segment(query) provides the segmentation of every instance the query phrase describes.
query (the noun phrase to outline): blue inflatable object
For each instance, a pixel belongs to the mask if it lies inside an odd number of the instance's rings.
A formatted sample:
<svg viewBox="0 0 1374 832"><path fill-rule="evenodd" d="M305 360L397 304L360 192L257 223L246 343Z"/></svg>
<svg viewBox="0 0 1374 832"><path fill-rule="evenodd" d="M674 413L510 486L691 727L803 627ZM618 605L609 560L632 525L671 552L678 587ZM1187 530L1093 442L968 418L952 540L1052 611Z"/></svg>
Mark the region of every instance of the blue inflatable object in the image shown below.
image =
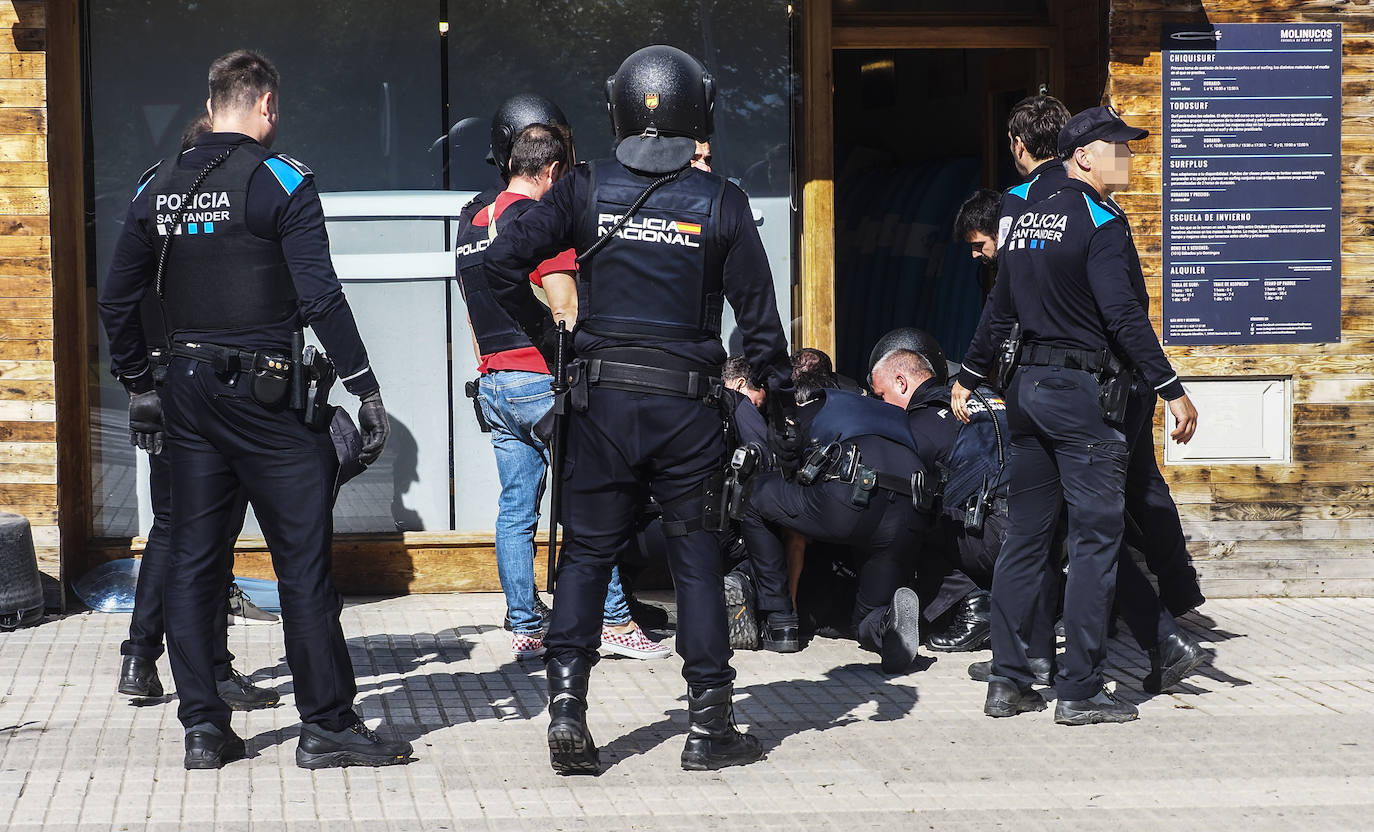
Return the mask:
<svg viewBox="0 0 1374 832"><path fill-rule="evenodd" d="M93 611L111 613L129 613L133 611L135 592L140 564L139 559L126 558L102 564L92 569L72 584L72 589L81 601Z"/></svg>
<svg viewBox="0 0 1374 832"><path fill-rule="evenodd" d="M133 613L135 594L141 561L134 558L125 558L102 564L92 569L72 584L72 589L81 601L93 611L107 613ZM247 597L257 606L270 612L280 613L280 601L277 582L261 579L234 577L235 581Z"/></svg>
<svg viewBox="0 0 1374 832"><path fill-rule="evenodd" d="M234 580L240 588L253 604L266 611L280 614L281 611L278 582L270 580L241 577L236 576Z"/></svg>

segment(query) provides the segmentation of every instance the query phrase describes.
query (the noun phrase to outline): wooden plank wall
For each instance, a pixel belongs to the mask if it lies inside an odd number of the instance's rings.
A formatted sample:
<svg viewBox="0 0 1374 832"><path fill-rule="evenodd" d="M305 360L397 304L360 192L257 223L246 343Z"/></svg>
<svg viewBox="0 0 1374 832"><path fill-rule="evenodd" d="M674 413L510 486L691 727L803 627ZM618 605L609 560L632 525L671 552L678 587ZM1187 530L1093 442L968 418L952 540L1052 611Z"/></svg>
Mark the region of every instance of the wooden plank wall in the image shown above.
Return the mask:
<svg viewBox="0 0 1374 832"><path fill-rule="evenodd" d="M36 0L0 0L0 510L24 514L31 522L41 570L56 580L60 575L57 499L57 448L49 182L46 37L47 19L45 4Z"/></svg>
<svg viewBox="0 0 1374 832"><path fill-rule="evenodd" d="M1119 200L1132 218L1152 298L1152 317L1159 326L1161 285L1161 28L1165 23L1282 22L1340 22L1344 30L1343 75L1342 343L1330 344L1169 348L1180 374L1198 376L1280 375L1293 377L1293 464L1166 467L1207 594L1213 597L1374 595L1374 357L1374 15L1366 0L1111 0L1108 95L1129 122L1150 129L1130 192Z"/></svg>

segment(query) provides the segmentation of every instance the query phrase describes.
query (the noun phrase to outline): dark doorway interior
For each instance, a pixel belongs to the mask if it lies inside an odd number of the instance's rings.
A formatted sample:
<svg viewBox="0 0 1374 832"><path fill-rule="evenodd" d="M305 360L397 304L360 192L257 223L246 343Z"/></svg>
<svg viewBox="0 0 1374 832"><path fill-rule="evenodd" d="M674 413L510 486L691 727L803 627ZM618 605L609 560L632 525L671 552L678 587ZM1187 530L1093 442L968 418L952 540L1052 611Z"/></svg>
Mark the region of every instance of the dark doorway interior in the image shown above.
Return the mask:
<svg viewBox="0 0 1374 832"><path fill-rule="evenodd" d="M1019 181L1006 147L1005 126L1008 109L1023 96L1037 92L1045 58L1033 50L837 50L834 55L836 325L839 371L856 378L865 378L870 347L888 329L915 325L936 335L951 360L960 360L977 325L987 280L963 243L952 240L952 226L960 204L978 187L1006 188Z"/></svg>

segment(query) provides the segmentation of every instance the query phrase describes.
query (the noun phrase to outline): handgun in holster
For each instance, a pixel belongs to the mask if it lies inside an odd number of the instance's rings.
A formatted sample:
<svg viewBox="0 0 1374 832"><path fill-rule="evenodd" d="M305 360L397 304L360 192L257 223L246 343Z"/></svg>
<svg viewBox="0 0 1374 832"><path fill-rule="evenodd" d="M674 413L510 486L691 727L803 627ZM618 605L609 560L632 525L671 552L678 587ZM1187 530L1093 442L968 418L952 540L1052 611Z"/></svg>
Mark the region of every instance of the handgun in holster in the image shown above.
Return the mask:
<svg viewBox="0 0 1374 832"><path fill-rule="evenodd" d="M492 428L490 424L487 420L480 404L479 380L472 380L465 383L464 388L465 395L471 400L479 429L483 433L492 433Z"/></svg>
<svg viewBox="0 0 1374 832"><path fill-rule="evenodd" d="M747 506L748 482L750 478L757 469L760 457L759 447L751 444L737 448L732 454L726 477L726 486L728 494L727 505L727 513L729 517L738 520L744 517Z"/></svg>
<svg viewBox="0 0 1374 832"><path fill-rule="evenodd" d="M830 469L840 458L842 449L838 442L833 442L826 446L813 448L806 456L796 475L796 481L803 486L811 486L827 473Z"/></svg>
<svg viewBox="0 0 1374 832"><path fill-rule="evenodd" d="M918 469L911 477L912 500L914 508L919 512L929 512L935 507L936 493L926 486L926 472Z"/></svg>
<svg viewBox="0 0 1374 832"><path fill-rule="evenodd" d="M328 430L333 417L333 410L328 401L330 391L337 378L337 372L331 359L311 345L304 348L300 362L305 379L303 404L301 412L302 420L307 427L318 432L323 432Z"/></svg>
<svg viewBox="0 0 1374 832"><path fill-rule="evenodd" d="M1109 350L1103 350L1103 369L1099 375L1098 403L1102 418L1109 423L1123 423L1132 383L1132 374L1124 369L1119 359Z"/></svg>
<svg viewBox="0 0 1374 832"><path fill-rule="evenodd" d="M1019 363L1019 355L1022 343L1022 330L1020 322L1014 322L1007 338L1002 343L994 367L991 381L994 387L1000 391L1005 391Z"/></svg>

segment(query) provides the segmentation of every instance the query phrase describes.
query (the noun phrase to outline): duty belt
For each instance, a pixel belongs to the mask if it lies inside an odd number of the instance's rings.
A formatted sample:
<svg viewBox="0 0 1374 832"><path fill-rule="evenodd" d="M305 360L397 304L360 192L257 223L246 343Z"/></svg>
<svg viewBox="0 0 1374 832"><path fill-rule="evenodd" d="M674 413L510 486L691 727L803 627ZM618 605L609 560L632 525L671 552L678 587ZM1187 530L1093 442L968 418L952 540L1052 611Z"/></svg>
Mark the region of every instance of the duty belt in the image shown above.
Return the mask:
<svg viewBox="0 0 1374 832"><path fill-rule="evenodd" d="M643 363L612 360L622 356L662 362L666 360L674 363L670 357L658 350L622 349L591 351L580 356L586 381L589 385L633 392L650 392L694 399L704 399L721 387L721 380L710 367L682 362L679 368L670 368Z"/></svg>
<svg viewBox="0 0 1374 832"><path fill-rule="evenodd" d="M1085 371L1096 374L1106 371L1114 372L1120 369L1120 362L1110 350L1093 351L1051 346L1047 344L1028 343L1021 347L1020 365L1056 366Z"/></svg>
<svg viewBox="0 0 1374 832"><path fill-rule="evenodd" d="M269 370L274 372L285 373L289 371L292 362L281 354L265 351L245 351L236 348L200 342L175 342L172 347L172 356L183 357L211 365L219 373L251 372L255 370Z"/></svg>
<svg viewBox="0 0 1374 832"><path fill-rule="evenodd" d="M854 443L840 450L838 454L831 452L829 448L818 449L812 453L819 453L828 461L824 463L815 481L837 481L849 484L866 481L873 483L878 487L911 498L913 494L911 478L876 470L862 464L860 451Z"/></svg>

